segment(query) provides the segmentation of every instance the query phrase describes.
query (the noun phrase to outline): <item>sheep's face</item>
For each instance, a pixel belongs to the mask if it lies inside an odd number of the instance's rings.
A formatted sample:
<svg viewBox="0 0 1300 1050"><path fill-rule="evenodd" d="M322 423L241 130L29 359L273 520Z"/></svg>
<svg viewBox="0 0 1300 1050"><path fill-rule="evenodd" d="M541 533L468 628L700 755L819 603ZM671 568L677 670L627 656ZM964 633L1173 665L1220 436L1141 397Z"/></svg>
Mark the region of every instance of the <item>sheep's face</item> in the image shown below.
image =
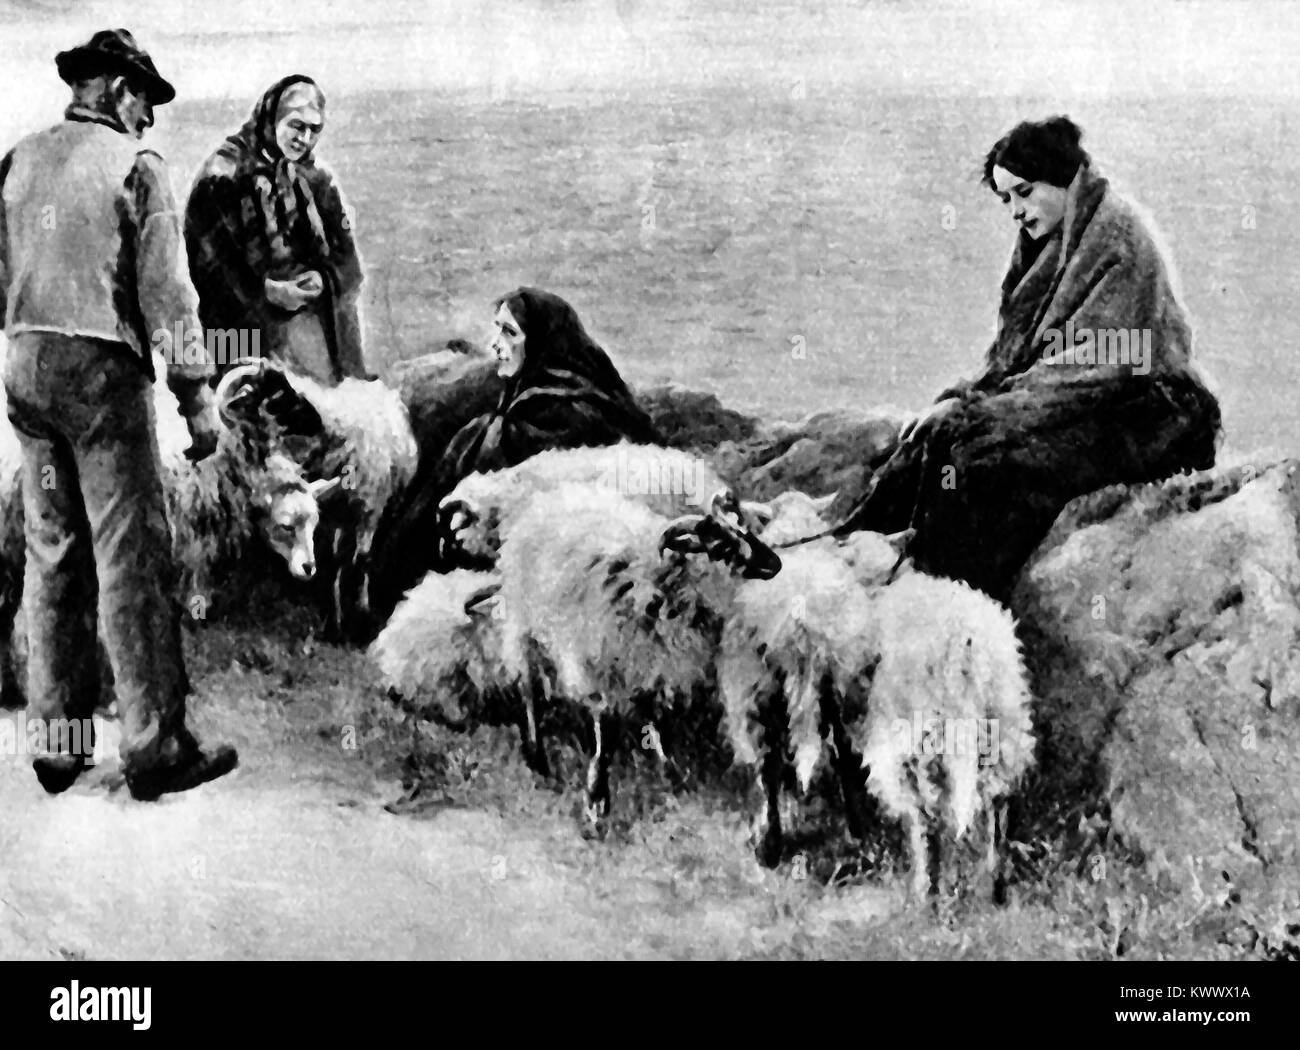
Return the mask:
<svg viewBox="0 0 1300 1050"><path fill-rule="evenodd" d="M338 489L340 482L337 478L308 483L299 476L274 480L262 498L264 512L258 524L269 548L284 560L291 574L297 579L306 581L314 578L316 570L314 535L319 522L321 501Z"/></svg>
<svg viewBox="0 0 1300 1050"><path fill-rule="evenodd" d="M471 499L455 499L444 502L439 508L437 526L440 559L446 563L466 567L475 567L495 564L500 546L500 509L492 504L483 509Z"/></svg>
<svg viewBox="0 0 1300 1050"><path fill-rule="evenodd" d="M867 531L861 531L849 534L838 541L840 555L848 565L856 582L869 588L885 585L901 574L911 571L911 563L906 557L907 546L914 534L911 529L888 535Z"/></svg>
<svg viewBox="0 0 1300 1050"><path fill-rule="evenodd" d="M835 494L815 498L795 489L780 494L766 503L743 503L742 508L751 524L764 542L772 545L792 543L811 538L825 531L830 526L823 516L835 500Z"/></svg>
<svg viewBox="0 0 1300 1050"><path fill-rule="evenodd" d="M684 516L671 523L663 533L660 544L661 552L670 550L684 554L705 554L712 560L719 561L748 579L771 579L781 570L781 561L774 551L755 535L746 522L745 516L733 492L726 491L718 494L712 499L709 514Z"/></svg>

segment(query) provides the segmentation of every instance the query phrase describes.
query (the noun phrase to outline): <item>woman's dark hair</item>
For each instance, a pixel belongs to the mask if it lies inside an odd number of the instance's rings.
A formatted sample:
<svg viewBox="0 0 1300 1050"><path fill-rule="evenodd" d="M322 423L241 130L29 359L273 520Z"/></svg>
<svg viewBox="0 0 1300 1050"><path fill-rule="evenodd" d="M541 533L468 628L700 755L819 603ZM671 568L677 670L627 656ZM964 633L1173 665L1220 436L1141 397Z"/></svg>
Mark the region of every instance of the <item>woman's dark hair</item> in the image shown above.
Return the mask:
<svg viewBox="0 0 1300 1050"><path fill-rule="evenodd" d="M1063 189L1070 185L1080 166L1087 166L1091 160L1080 144L1082 131L1069 117L1061 115L1038 121L1023 121L996 142L985 157L983 184L993 187L993 167L999 166L1023 179L1033 182L1044 182Z"/></svg>

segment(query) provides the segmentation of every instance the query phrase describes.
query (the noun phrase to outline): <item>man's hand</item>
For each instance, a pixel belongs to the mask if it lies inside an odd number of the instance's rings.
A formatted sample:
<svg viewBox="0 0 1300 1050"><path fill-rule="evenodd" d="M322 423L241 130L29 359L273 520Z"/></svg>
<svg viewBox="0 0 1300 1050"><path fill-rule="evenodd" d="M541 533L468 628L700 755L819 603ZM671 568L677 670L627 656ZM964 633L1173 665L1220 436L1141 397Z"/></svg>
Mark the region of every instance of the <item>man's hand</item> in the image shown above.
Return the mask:
<svg viewBox="0 0 1300 1050"><path fill-rule="evenodd" d="M208 404L185 419L191 438L191 446L183 453L191 462L196 463L210 456L217 448L221 425L214 405Z"/></svg>
<svg viewBox="0 0 1300 1050"><path fill-rule="evenodd" d="M271 303L289 312L296 312L319 296L323 287L319 275L312 271L293 280L279 281L267 277L264 285L267 298ZM301 284L304 279L315 276L315 283Z"/></svg>
<svg viewBox="0 0 1300 1050"><path fill-rule="evenodd" d="M938 402L925 412L920 414L905 426L900 433L899 442L901 444L922 436L939 421L948 415L962 403L959 398L948 398Z"/></svg>

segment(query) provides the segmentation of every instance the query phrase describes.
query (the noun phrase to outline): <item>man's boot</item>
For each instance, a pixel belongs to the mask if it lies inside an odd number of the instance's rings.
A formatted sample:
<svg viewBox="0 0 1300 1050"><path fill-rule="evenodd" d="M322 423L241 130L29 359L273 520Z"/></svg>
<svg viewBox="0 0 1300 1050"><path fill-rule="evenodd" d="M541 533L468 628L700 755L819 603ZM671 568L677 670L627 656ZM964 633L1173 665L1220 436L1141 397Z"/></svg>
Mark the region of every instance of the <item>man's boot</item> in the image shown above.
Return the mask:
<svg viewBox="0 0 1300 1050"><path fill-rule="evenodd" d="M86 765L85 756L78 754L54 754L39 756L33 759L33 768L40 785L51 795L62 793L72 786Z"/></svg>
<svg viewBox="0 0 1300 1050"><path fill-rule="evenodd" d="M163 794L185 791L216 779L232 771L238 764L237 750L229 745L218 745L206 753L191 736L187 733L184 739L164 748L161 755L145 764L139 761L124 764L123 772L132 797L138 801L154 801Z"/></svg>

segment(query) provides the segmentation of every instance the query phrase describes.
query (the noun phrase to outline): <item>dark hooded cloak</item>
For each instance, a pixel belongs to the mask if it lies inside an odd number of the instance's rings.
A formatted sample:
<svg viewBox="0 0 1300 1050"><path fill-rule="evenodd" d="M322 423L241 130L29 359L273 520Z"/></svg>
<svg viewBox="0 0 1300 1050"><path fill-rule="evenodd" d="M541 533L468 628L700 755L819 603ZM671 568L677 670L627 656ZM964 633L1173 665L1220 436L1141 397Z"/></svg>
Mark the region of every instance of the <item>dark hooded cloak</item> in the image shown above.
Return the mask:
<svg viewBox="0 0 1300 1050"><path fill-rule="evenodd" d="M275 127L284 93L303 84L311 88L323 113L324 96L309 76L293 75L278 81L260 98L247 122L210 156L195 181L186 209L185 234L191 277L199 296L199 317L205 329L259 329L262 353L328 384L349 376L366 377L356 299L363 273L343 199L331 172L315 162L311 152L293 164L284 157L275 141ZM318 298L293 314L267 300L264 279L290 279L313 269L321 274L326 287ZM294 337L304 324L318 322L328 359L303 350L304 342ZM218 362L219 373L231 362Z"/></svg>
<svg viewBox="0 0 1300 1050"><path fill-rule="evenodd" d="M573 308L557 295L524 286L495 302L494 307L507 306L525 335L525 363L517 375L507 380L495 408L472 421L454 437L444 456L443 471L452 484L468 474L512 466L545 449L609 445L625 439L637 443L658 443L659 437L646 413L638 406L606 353L588 334Z"/></svg>

